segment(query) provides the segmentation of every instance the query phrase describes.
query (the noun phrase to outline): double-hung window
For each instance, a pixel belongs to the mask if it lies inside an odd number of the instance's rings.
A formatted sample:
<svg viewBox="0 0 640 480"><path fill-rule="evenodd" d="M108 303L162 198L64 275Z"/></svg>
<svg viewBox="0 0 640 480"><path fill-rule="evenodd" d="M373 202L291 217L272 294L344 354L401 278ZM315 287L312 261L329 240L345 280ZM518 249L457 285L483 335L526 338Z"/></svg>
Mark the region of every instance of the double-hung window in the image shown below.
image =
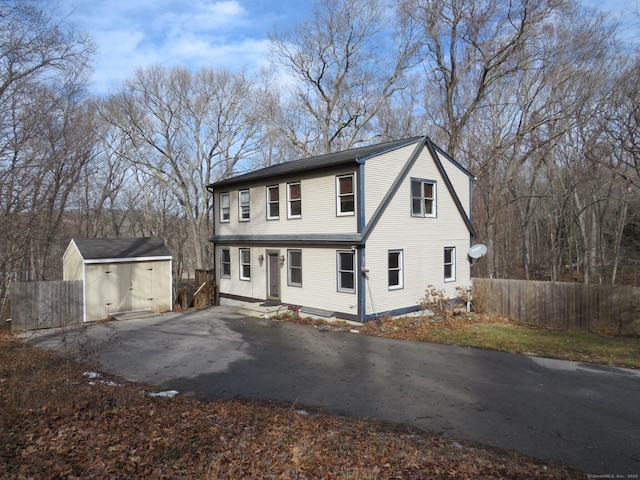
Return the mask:
<svg viewBox="0 0 640 480"><path fill-rule="evenodd" d="M288 250L288 285L298 287L302 287L302 250Z"/></svg>
<svg viewBox="0 0 640 480"><path fill-rule="evenodd" d="M388 286L389 290L394 290L403 288L403 250L388 250Z"/></svg>
<svg viewBox="0 0 640 480"><path fill-rule="evenodd" d="M225 248L220 250L221 257L220 258L220 276L226 278L230 278L231 274L231 264L230 249Z"/></svg>
<svg viewBox="0 0 640 480"><path fill-rule="evenodd" d="M341 175L336 177L337 203L337 216L354 215L355 211L354 174L348 174L346 175Z"/></svg>
<svg viewBox="0 0 640 480"><path fill-rule="evenodd" d="M456 273L456 264L455 260L456 255L456 251L455 247L444 247L444 281L455 281Z"/></svg>
<svg viewBox="0 0 640 480"><path fill-rule="evenodd" d="M267 220L275 220L279 219L279 185L274 185L266 187L267 200Z"/></svg>
<svg viewBox="0 0 640 480"><path fill-rule="evenodd" d="M250 249L242 248L239 251L240 278L240 280L251 280L251 266Z"/></svg>
<svg viewBox="0 0 640 480"><path fill-rule="evenodd" d="M436 207L436 182L429 180L411 179L411 215L417 217L435 217L437 212Z"/></svg>
<svg viewBox="0 0 640 480"><path fill-rule="evenodd" d="M355 271L355 255L353 251L349 250L350 251L337 251L337 288L339 292L355 293L355 284L356 280Z"/></svg>
<svg viewBox="0 0 640 480"><path fill-rule="evenodd" d="M250 194L249 190L241 190L238 192L239 206L239 221L249 221L250 217Z"/></svg>
<svg viewBox="0 0 640 480"><path fill-rule="evenodd" d="M302 202L301 193L301 182L295 182L287 184L288 206L288 218L301 218L301 206Z"/></svg>
<svg viewBox="0 0 640 480"><path fill-rule="evenodd" d="M230 200L229 193L225 192L220 194L219 198L220 202L220 222L225 223L230 221Z"/></svg>

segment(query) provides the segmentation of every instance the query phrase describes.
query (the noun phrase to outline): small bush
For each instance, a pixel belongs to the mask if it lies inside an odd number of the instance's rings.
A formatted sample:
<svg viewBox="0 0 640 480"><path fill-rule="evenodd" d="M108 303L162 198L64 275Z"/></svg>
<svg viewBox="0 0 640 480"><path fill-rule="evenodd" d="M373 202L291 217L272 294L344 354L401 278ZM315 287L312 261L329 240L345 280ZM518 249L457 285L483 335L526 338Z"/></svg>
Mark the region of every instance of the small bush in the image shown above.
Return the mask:
<svg viewBox="0 0 640 480"><path fill-rule="evenodd" d="M470 298L470 292L462 286L456 287L457 296L454 298L448 298L443 289L439 289L432 285L428 285L425 291L425 295L419 300L419 307L423 310L428 310L432 312L434 316L448 320L452 317L467 310L466 305Z"/></svg>

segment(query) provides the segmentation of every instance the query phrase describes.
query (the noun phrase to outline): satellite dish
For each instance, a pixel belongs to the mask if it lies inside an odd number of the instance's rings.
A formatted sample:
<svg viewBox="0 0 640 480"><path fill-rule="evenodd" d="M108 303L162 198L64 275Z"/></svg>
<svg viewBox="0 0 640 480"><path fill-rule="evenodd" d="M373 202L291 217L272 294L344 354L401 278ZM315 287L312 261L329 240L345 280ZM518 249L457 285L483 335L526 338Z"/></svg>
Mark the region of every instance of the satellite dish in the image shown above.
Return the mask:
<svg viewBox="0 0 640 480"><path fill-rule="evenodd" d="M487 250L487 247L483 244L477 244L473 246L468 250L468 256L473 259L478 259L482 257L486 254Z"/></svg>

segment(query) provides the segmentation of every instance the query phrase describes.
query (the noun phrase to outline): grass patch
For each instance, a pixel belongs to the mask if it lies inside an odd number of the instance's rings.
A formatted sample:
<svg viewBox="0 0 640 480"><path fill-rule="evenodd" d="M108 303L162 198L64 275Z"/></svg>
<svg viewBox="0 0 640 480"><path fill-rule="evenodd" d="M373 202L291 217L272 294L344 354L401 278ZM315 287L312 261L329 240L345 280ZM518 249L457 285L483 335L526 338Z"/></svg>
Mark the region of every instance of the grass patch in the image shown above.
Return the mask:
<svg viewBox="0 0 640 480"><path fill-rule="evenodd" d="M434 341L491 349L515 353L532 354L552 358L636 368L640 368L640 339L584 332L556 331L504 324L477 324L454 328L441 329L434 333Z"/></svg>
<svg viewBox="0 0 640 480"><path fill-rule="evenodd" d="M366 325L364 333L375 334L411 340L424 341L489 349L514 353L530 354L552 358L633 368L640 368L640 338L584 332L560 331L519 325L506 319L500 319L484 316L466 316L443 321L435 321L430 317L410 318L390 320L373 325Z"/></svg>

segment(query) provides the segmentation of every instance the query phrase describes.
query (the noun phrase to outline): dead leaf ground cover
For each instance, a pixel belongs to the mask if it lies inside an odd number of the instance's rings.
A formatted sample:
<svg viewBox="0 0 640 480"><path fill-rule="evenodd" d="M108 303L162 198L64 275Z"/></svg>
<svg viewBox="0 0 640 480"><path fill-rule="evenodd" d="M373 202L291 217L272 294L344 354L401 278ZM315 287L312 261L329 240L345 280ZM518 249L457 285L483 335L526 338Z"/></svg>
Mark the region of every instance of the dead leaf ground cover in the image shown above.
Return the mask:
<svg viewBox="0 0 640 480"><path fill-rule="evenodd" d="M501 479L539 478L556 479L585 478L581 472L560 465L550 464L517 454L391 425L337 416L295 405L281 405L252 401L228 401L206 402L182 395L172 398L150 397L151 388L104 376L92 380L84 374L90 367L27 346L4 331L0 338L0 479L193 478L377 479L482 478Z"/></svg>

